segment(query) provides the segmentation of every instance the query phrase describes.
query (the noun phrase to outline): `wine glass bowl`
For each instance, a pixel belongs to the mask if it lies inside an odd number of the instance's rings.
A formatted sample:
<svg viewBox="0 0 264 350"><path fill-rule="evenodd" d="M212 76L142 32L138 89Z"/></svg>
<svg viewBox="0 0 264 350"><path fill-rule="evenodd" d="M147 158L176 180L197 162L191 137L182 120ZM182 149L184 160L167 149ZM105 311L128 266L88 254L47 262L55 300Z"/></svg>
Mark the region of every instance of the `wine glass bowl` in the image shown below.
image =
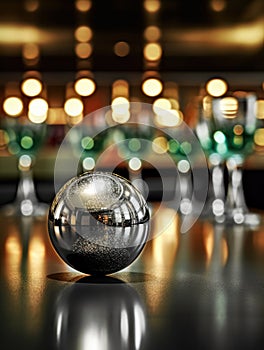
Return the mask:
<svg viewBox="0 0 264 350"><path fill-rule="evenodd" d="M251 225L257 224L259 219L256 214L250 213L245 201L242 177L242 170L246 157L253 152L254 146L254 135L257 123L255 107L257 98L255 93L240 91L224 97L212 99L212 113L211 146L212 150L220 156L224 160L227 167L229 178L228 182L227 197L225 204L225 220L238 224L247 223Z"/></svg>
<svg viewBox="0 0 264 350"><path fill-rule="evenodd" d="M214 97L208 95L202 96L196 99L195 103L197 111L197 120L195 128L195 132L199 140L201 146L207 158L208 172L210 178L206 204L203 211L203 216L207 218L215 220L217 222L223 222L224 220L225 197L226 193L225 189L224 174L225 161L223 153L221 149L218 145L215 140L221 137L225 139L221 132L216 130L216 124L213 113L213 105ZM218 101L220 101L219 97Z"/></svg>
<svg viewBox="0 0 264 350"><path fill-rule="evenodd" d="M181 195L180 206L179 208L182 215L187 215L191 213L193 209L192 198L193 191L193 187L191 167L188 157L192 151L192 145L187 141L179 142L176 137L173 138L166 135L167 141L167 152L174 162L177 167L178 175L176 182L178 181L180 186L180 191ZM175 191L176 193L179 191Z"/></svg>
<svg viewBox="0 0 264 350"><path fill-rule="evenodd" d="M212 141L212 149L215 151L225 159L229 159L230 157L239 159L243 162L247 155L252 152L254 143L254 134L256 127L255 107L256 97L254 94L248 94L240 92L229 97L225 97L213 100L213 109L215 128L214 126Z"/></svg>
<svg viewBox="0 0 264 350"><path fill-rule="evenodd" d="M81 173L85 171L92 171L95 167L97 161L99 157L103 152L107 146L109 141L109 136L110 134L107 128L101 131L90 125L84 123L80 123L79 125L74 126L70 133L70 139L71 145L76 156L80 158L78 168L78 173Z"/></svg>
<svg viewBox="0 0 264 350"><path fill-rule="evenodd" d="M3 128L8 136L8 143L7 147L10 154L14 155L17 159L18 163L19 179L15 200L13 202L3 206L2 211L5 215L37 216L42 217L46 215L48 208L48 204L40 202L37 196L32 171L33 167L34 167L37 155L45 140L47 131L45 120L38 122L31 121L27 116L22 115L18 117L4 116L2 119Z"/></svg>
<svg viewBox="0 0 264 350"><path fill-rule="evenodd" d="M146 198L148 194L148 186L144 180L142 174L142 170L148 161L146 162L152 150L152 142L157 130L152 123L153 112L149 105L136 102L129 102L129 116L123 121L118 123L116 122L113 113L113 119L115 122L113 132L113 143L115 143L118 149L118 153L121 160L123 161L128 172L128 179L142 192L144 197ZM125 107L119 107L121 111Z"/></svg>
<svg viewBox="0 0 264 350"><path fill-rule="evenodd" d="M119 146L120 154L126 159L130 159L134 157L140 158L142 159L146 153L148 153L150 146L148 140L151 140L153 136L153 132L152 127L148 125L134 124L130 124L126 125L121 125L117 126L117 130L119 141Z"/></svg>
<svg viewBox="0 0 264 350"><path fill-rule="evenodd" d="M21 156L25 154L29 156L33 159L35 159L37 153L42 145L45 138L46 132L46 124L38 124L30 122L27 117L23 116L18 118L9 117L5 117L4 127L8 135L9 142L8 143L8 149L10 153L15 155L19 158Z"/></svg>

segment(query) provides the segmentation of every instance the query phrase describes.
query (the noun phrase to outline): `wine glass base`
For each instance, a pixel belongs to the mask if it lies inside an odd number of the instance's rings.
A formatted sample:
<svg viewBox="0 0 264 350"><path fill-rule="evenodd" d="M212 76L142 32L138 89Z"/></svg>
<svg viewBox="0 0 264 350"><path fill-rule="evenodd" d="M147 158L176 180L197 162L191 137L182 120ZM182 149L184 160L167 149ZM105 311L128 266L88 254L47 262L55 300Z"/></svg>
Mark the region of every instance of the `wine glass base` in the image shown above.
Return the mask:
<svg viewBox="0 0 264 350"><path fill-rule="evenodd" d="M221 224L232 225L243 225L252 228L258 227L261 223L261 215L257 213L251 212L245 209L245 210L237 210L221 211L217 212L211 208L213 207L209 205L207 205L204 209L200 216L200 219L205 220L209 220L209 221Z"/></svg>
<svg viewBox="0 0 264 350"><path fill-rule="evenodd" d="M37 202L33 202L29 199L25 199L20 202L16 202L5 205L1 207L0 211L3 216L12 217L10 216L37 217L41 218L46 217L49 209L49 205L47 203Z"/></svg>
<svg viewBox="0 0 264 350"><path fill-rule="evenodd" d="M258 227L260 225L261 221L261 217L259 214L250 212L246 212L236 211L238 212L234 212L225 214L218 218L216 216L215 220L218 222L226 224L243 225L252 228Z"/></svg>

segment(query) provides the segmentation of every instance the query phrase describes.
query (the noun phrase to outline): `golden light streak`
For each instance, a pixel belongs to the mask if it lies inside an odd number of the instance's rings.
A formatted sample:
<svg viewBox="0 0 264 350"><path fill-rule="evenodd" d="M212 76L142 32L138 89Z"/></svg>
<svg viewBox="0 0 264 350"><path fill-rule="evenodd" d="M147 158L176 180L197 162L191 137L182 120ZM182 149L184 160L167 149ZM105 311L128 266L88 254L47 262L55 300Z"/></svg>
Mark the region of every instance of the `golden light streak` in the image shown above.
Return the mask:
<svg viewBox="0 0 264 350"><path fill-rule="evenodd" d="M10 23L0 24L0 44L11 45L36 44L40 45L47 44L58 43L66 40L71 38L71 31L63 29L64 30L58 31L50 30L50 28L47 30L41 29L35 26L18 24ZM23 35L20 34L23 33Z"/></svg>
<svg viewBox="0 0 264 350"><path fill-rule="evenodd" d="M222 266L225 266L227 262L228 256L228 246L225 238L222 238L221 241L221 258Z"/></svg>
<svg viewBox="0 0 264 350"><path fill-rule="evenodd" d="M45 282L46 270L46 249L44 241L43 234L42 230L38 230L35 226L36 233L31 238L29 242L28 253L28 285L30 286L28 289L28 307L29 313L34 320L34 329L39 327L38 323L42 322L40 315L42 309L42 305L43 291Z"/></svg>
<svg viewBox="0 0 264 350"><path fill-rule="evenodd" d="M6 276L8 287L13 297L17 300L20 292L21 280L21 269L22 251L22 247L21 243L17 234L12 234L7 237L5 244L5 265L4 265Z"/></svg>
<svg viewBox="0 0 264 350"><path fill-rule="evenodd" d="M214 245L214 230L212 225L206 225L205 223L204 227L203 236L205 248L206 254L206 266L208 267L210 265L212 257Z"/></svg>
<svg viewBox="0 0 264 350"><path fill-rule="evenodd" d="M155 271L160 271L164 273L164 277L169 278L172 272L173 267L179 244L179 219L177 214L173 209L167 208L160 208L159 214L155 217L154 226L154 238L149 245L145 255L145 266L146 270L151 271L152 269ZM164 295L166 287L164 284L160 283L154 286L147 283L145 284L148 305L152 313L158 313L161 305L165 301Z"/></svg>
<svg viewBox="0 0 264 350"><path fill-rule="evenodd" d="M176 31L174 30L169 30L163 35L167 42L171 42L171 44L167 44L167 51L169 50L171 54L176 53L187 54L189 53L193 55L194 53L198 55L211 54L222 54L226 55L228 53L233 52L237 54L241 54L241 51L237 51L238 48L245 53L251 54L253 50L258 49L262 47L264 38L263 23L263 17L260 18L250 23L237 25L219 27L215 28L203 28L205 29L196 28Z"/></svg>

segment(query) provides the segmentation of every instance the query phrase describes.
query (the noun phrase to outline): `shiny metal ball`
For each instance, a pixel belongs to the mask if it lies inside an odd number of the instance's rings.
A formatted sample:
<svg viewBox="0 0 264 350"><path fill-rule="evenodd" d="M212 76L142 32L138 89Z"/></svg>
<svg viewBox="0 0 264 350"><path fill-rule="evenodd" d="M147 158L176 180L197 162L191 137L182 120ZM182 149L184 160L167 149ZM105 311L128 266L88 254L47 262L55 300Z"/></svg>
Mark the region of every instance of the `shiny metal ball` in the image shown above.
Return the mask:
<svg viewBox="0 0 264 350"><path fill-rule="evenodd" d="M126 179L112 173L102 172L87 172L71 179L59 190L50 207L48 218L48 227L50 239L54 248L61 258L71 267L86 274L97 275L107 275L121 270L128 266L138 257L145 245L149 234L149 220L150 216L147 204L141 193Z"/></svg>

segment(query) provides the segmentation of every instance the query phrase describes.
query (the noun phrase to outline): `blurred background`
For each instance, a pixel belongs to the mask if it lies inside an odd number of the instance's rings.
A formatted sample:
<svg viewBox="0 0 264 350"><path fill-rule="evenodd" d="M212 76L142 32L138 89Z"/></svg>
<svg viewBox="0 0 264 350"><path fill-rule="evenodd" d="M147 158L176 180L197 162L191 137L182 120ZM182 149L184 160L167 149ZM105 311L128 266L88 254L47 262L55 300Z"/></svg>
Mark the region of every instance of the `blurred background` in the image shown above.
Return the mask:
<svg viewBox="0 0 264 350"><path fill-rule="evenodd" d="M59 146L70 128L82 122L84 116L111 105L112 114L104 120L111 126L124 124L130 119L128 109L118 108L133 102L147 103L170 111L173 118L158 118L158 126L176 128L183 121L196 131L201 116L200 105L203 110L202 114L206 116L206 102L237 92L255 95L255 115L257 120L252 137L252 152L245 151L243 186L248 207L264 209L264 188L263 184L264 158L264 127L262 123L264 116L264 8L263 0L203 0L199 1L159 0L108 1L74 0L10 0L0 2L0 204L6 204L13 201L19 191L21 176L28 179L30 170L38 199L42 202L50 203L54 196L53 178L55 161ZM177 165L190 151L190 144L181 144L182 155L161 135L153 135L150 130L137 130L128 136L110 135L115 142L119 136L130 140L128 147L133 162L126 162L119 151L120 163L115 171L126 177L138 176L138 170L148 185L150 199L157 202L162 196L158 171L147 161L148 155L144 154L144 161L140 161L140 138L148 138L154 145L151 151L151 157L166 152L177 153ZM76 146L81 147L83 155L80 171L93 169L98 155L104 151L105 142L94 140L82 130L73 141L66 158L64 171L67 172L67 159L73 157ZM165 160L162 165L174 189L175 172ZM240 147L241 128L236 128L234 143ZM187 173L186 163L181 162L180 171ZM107 158L104 165L106 169L111 159ZM226 153L218 149L215 153Z"/></svg>

